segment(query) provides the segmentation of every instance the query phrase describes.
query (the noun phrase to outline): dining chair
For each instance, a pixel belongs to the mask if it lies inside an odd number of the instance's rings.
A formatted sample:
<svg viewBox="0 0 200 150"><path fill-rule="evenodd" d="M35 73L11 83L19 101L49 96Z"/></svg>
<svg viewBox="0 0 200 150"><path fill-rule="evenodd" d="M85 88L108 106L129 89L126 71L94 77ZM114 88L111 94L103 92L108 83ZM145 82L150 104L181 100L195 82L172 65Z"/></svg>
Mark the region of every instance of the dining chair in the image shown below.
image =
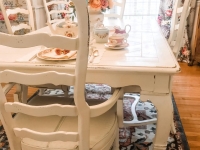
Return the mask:
<svg viewBox="0 0 200 150"><path fill-rule="evenodd" d="M68 14L72 15L74 12L73 8L68 7L71 6L70 4L71 0L70 1L68 0L43 0L44 5L46 13L47 18L47 22L52 24L53 23L57 22L64 19L66 14ZM71 5L73 6L73 4ZM65 16L62 16L63 15Z"/></svg>
<svg viewBox="0 0 200 150"><path fill-rule="evenodd" d="M4 17L5 23L9 34L16 34L15 32L20 30L23 29L27 29L31 31L34 31L35 30L34 21L33 13L31 3L31 1L29 0L24 1L26 2L27 9L22 8L18 7L17 7L13 9L6 9L4 5L4 1L2 0L0 0L0 6L2 13ZM28 15L28 24L26 23L20 23L17 25L15 25L11 24L10 20L8 19L13 15L17 15L15 16L16 18L18 13L19 14Z"/></svg>
<svg viewBox="0 0 200 150"><path fill-rule="evenodd" d="M123 19L124 12L126 1L127 0L114 0L114 7L106 12L104 15L104 17L106 17L111 18L109 17Z"/></svg>
<svg viewBox="0 0 200 150"><path fill-rule="evenodd" d="M173 52L176 58L177 58L180 50L183 44L183 40L182 40L184 36L184 32L186 28L187 18L189 14L190 10L190 0L185 0L183 6L181 0L176 0L173 7L173 11L171 20L170 35L168 41L169 44L172 49Z"/></svg>
<svg viewBox="0 0 200 150"><path fill-rule="evenodd" d="M9 83L4 87L0 86L0 117L6 132L11 150L50 150L61 149L98 150L109 150L113 144L114 149L118 149L119 140L118 142L119 134L116 111L116 103L118 99L122 94L122 89L117 88L111 97L107 101L100 103L93 101L90 102L85 100L85 82L87 70L88 58L88 52L89 48L88 43L89 37L87 5L85 1L73 0L77 10L79 36L76 38L69 38L65 36L55 35L50 35L46 33L20 35L11 35L3 33L0 33L0 44L6 46L19 48L32 47L38 45L43 45L47 47L53 47L71 50L77 50L76 63L74 73L71 74L58 72L54 70L34 73L35 72L19 72L12 70L4 70L0 72L0 83ZM26 85L41 85L45 84L62 85L74 86L74 99L68 99L65 97L51 96L49 97L37 95L30 99L28 103L14 102L7 102L6 94L13 85L15 83Z"/></svg>

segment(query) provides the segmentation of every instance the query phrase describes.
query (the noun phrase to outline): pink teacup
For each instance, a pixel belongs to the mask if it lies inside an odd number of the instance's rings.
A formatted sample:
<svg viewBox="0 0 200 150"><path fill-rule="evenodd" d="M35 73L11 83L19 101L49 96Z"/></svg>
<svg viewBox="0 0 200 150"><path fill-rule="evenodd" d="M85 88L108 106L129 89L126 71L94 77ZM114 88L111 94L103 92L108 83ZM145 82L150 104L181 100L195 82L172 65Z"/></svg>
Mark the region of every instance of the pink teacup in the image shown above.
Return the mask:
<svg viewBox="0 0 200 150"><path fill-rule="evenodd" d="M124 37L110 37L109 40L108 44L109 43L111 45L115 46L119 46L124 44L128 42L127 41Z"/></svg>

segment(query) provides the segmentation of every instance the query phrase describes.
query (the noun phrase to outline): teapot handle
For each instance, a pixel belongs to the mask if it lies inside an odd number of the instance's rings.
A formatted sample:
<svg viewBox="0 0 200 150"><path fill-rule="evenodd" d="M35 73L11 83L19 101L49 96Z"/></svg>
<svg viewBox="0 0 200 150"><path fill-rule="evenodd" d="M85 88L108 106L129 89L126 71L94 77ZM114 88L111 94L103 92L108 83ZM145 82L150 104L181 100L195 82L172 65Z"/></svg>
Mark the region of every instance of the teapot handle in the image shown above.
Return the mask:
<svg viewBox="0 0 200 150"><path fill-rule="evenodd" d="M126 34L127 33L129 33L131 31L131 27L128 23L125 27ZM128 26L129 28L129 30L127 32L126 29Z"/></svg>

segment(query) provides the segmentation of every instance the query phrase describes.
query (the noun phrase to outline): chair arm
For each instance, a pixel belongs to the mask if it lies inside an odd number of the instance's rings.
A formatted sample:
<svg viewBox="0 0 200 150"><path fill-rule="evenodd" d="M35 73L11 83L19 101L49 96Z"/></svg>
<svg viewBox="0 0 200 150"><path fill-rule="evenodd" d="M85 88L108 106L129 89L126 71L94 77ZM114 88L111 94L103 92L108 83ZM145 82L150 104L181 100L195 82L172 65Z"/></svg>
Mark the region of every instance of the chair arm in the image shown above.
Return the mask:
<svg viewBox="0 0 200 150"><path fill-rule="evenodd" d="M117 101L121 95L122 89L120 88L117 89L116 88L113 94L108 100L103 103L97 105L91 106L90 105L91 117L96 117L101 115L106 112L115 105Z"/></svg>

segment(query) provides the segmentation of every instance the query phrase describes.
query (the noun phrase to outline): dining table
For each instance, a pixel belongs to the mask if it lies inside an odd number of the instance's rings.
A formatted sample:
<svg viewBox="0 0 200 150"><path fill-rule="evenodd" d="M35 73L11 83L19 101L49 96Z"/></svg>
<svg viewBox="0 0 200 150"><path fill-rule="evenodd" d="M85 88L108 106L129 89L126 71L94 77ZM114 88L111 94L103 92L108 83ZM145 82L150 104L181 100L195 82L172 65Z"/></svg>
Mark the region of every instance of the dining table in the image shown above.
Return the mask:
<svg viewBox="0 0 200 150"><path fill-rule="evenodd" d="M111 18L104 20L104 26L109 28L110 32L114 26L119 26L123 28L127 25L131 25L131 30L128 35L127 42L130 46L120 49L111 49L106 47L104 43L98 43L94 42L93 45L99 53L93 60L94 61L88 63L86 82L88 83L107 84L113 88L124 87L124 93L140 92L140 100L145 101L149 100L153 103L157 110L157 124L155 137L153 143L153 150L166 150L167 142L172 124L173 116L172 93L171 85L173 79L173 75L180 72L180 67L166 39L163 35L159 25L157 24L156 19L144 20L146 19L135 20L131 18L126 18L122 20ZM65 60L45 60L38 58L36 54L44 47L40 46L28 48L18 48L16 49L4 46L0 46L0 71L8 69L11 70L27 72L32 73L44 71L55 71L69 73L74 73L75 63L76 63L75 59ZM52 33L48 26L47 26L34 31L30 34L41 33Z"/></svg>

